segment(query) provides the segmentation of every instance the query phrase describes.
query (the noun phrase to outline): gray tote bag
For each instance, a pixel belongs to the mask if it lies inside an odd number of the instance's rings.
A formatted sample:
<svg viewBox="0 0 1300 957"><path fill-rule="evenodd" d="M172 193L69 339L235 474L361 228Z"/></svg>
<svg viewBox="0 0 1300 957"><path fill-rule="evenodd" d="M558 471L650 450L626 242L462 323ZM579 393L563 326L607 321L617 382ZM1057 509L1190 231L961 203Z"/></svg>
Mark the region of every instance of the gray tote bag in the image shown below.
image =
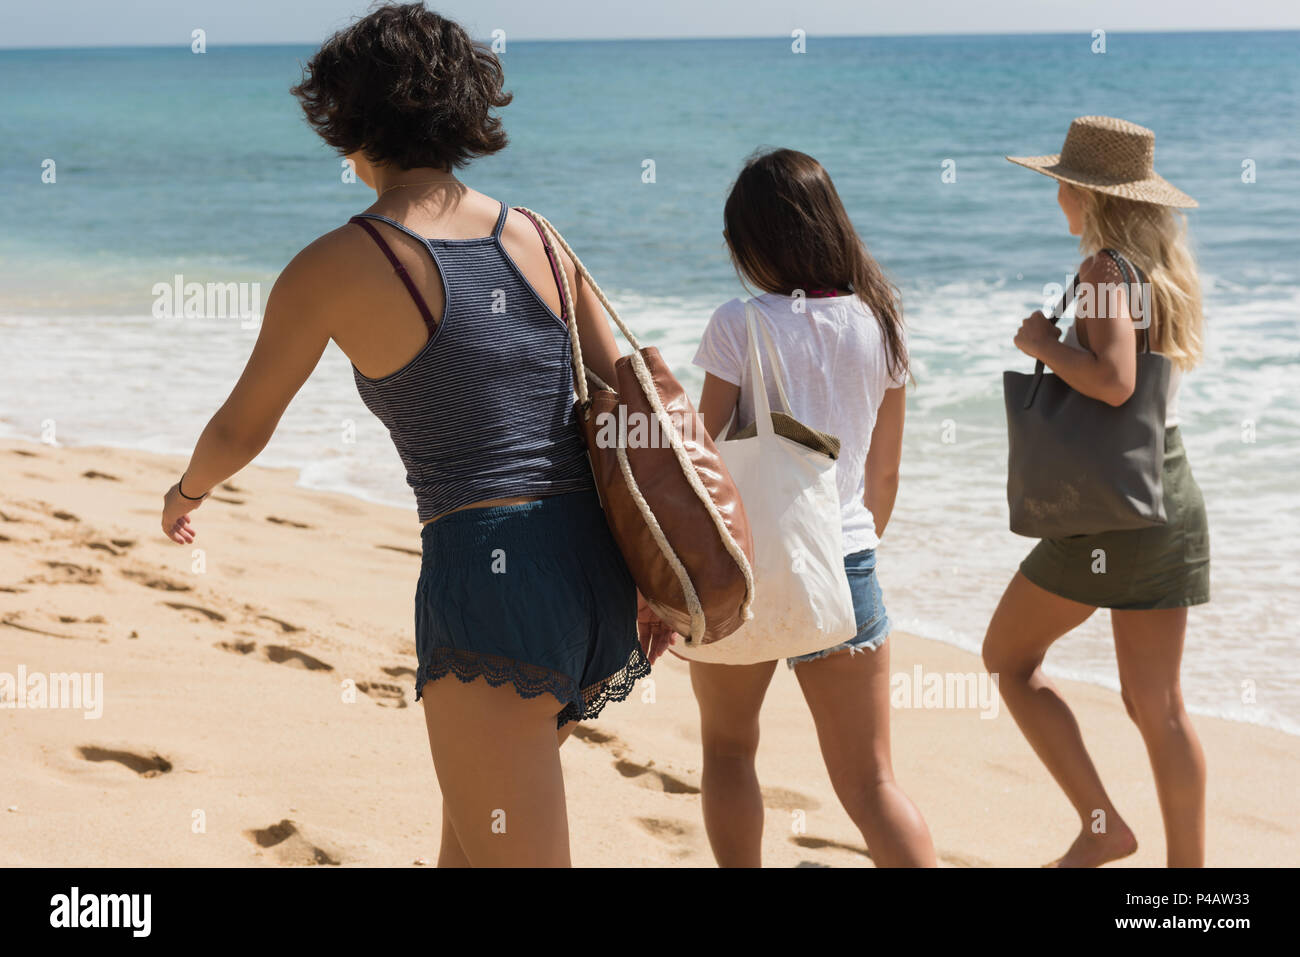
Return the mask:
<svg viewBox="0 0 1300 957"><path fill-rule="evenodd" d="M1166 407L1170 365L1167 357L1149 352L1149 325L1143 336L1143 351L1137 355L1136 385L1132 396L1118 408L1076 391L1037 361L1034 374L1004 372L1004 396L1008 427L1009 453L1007 491L1012 533L1038 538L1060 538L1165 524L1162 480ZM1073 298L1079 281L1076 275L1050 320L1056 325ZM1123 273L1129 289L1133 288L1128 260L1108 249ZM1131 275L1141 278L1135 267Z"/></svg>

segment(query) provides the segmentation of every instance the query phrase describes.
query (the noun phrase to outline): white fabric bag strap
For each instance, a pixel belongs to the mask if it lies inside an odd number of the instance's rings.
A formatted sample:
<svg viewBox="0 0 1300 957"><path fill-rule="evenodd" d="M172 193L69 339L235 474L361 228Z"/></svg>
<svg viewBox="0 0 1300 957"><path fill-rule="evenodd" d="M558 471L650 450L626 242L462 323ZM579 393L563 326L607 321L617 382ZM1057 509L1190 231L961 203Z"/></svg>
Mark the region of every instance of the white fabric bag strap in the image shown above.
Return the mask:
<svg viewBox="0 0 1300 957"><path fill-rule="evenodd" d="M779 357L770 333L760 319L758 310L751 301L746 303L747 345L748 359L751 370L751 383L754 393L755 420L758 433L764 435L773 435L770 400L767 393L766 383L758 350L758 338L760 331L764 341L764 348L784 412L793 416L793 410L784 387Z"/></svg>

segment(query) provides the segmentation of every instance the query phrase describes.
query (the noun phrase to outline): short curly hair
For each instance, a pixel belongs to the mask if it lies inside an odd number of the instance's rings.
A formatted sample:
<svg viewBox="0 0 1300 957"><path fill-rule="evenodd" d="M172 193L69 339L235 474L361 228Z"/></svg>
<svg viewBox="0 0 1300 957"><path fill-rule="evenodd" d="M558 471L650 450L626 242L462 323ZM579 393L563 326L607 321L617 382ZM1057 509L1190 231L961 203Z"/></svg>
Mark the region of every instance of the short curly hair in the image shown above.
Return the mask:
<svg viewBox="0 0 1300 957"><path fill-rule="evenodd" d="M460 25L425 8L421 3L385 4L327 39L305 67L302 81L289 91L298 99L310 124L329 145L343 155L361 151L370 161L400 168L461 168L474 158L495 153L507 145L507 135L494 111L510 103L513 95L503 90L504 76L500 61L490 49L474 42Z"/></svg>

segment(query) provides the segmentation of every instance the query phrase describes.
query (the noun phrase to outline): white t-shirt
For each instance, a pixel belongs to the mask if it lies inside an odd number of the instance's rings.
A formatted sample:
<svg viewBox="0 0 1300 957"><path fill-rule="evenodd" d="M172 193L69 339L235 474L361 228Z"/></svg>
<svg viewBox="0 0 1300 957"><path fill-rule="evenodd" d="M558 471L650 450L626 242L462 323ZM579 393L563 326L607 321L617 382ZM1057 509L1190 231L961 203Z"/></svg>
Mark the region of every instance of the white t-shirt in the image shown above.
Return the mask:
<svg viewBox="0 0 1300 957"><path fill-rule="evenodd" d="M758 308L759 320L772 335L793 417L806 425L838 437L842 445L836 471L841 508L843 542L846 555L878 546L873 517L865 504L865 465L877 414L886 391L907 384L889 376L887 349L879 324L868 306L856 296L803 299L803 312L795 311L796 299L767 292L750 301ZM693 363L723 380L740 387L736 428L744 428L754 420L752 385L748 368L745 302L735 298L719 307L709 320ZM779 394L760 338L759 352L772 409L781 409Z"/></svg>

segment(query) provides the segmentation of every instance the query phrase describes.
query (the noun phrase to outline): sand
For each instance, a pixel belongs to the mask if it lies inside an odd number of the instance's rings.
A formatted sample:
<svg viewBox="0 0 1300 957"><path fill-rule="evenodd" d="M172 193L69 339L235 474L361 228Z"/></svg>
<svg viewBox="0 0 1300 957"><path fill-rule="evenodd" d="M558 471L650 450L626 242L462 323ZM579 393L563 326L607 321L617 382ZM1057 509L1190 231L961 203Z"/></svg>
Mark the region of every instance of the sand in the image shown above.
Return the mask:
<svg viewBox="0 0 1300 957"><path fill-rule="evenodd" d="M0 865L72 866L429 865L438 857L440 801L420 709L413 704L413 596L420 541L413 511L297 488L295 471L250 467L221 489L193 516L200 535L192 548L167 542L158 525L162 495L185 464L177 458L109 448L64 448L0 441L0 674L102 673L102 715L87 718L85 710L0 707ZM633 697L579 728L563 750L575 866L713 866L700 815L698 721L684 662L667 656ZM897 777L927 818L942 863L949 866L1035 866L1060 855L1077 831L1075 816L1004 710L988 718L976 707L895 709L894 750ZM1210 769L1209 864L1281 867L1300 860L1295 798L1300 782L1300 738L1255 726L1196 716ZM818 752L813 726L792 674L779 667L765 705L759 769L768 808L763 857L767 866L871 866L862 839L834 797ZM1114 692L1084 683L1062 682L1108 788L1141 843L1137 854L1116 866L1161 866L1165 855L1158 806L1141 739ZM901 674L982 674L977 657L945 644L894 633L892 668Z"/></svg>

